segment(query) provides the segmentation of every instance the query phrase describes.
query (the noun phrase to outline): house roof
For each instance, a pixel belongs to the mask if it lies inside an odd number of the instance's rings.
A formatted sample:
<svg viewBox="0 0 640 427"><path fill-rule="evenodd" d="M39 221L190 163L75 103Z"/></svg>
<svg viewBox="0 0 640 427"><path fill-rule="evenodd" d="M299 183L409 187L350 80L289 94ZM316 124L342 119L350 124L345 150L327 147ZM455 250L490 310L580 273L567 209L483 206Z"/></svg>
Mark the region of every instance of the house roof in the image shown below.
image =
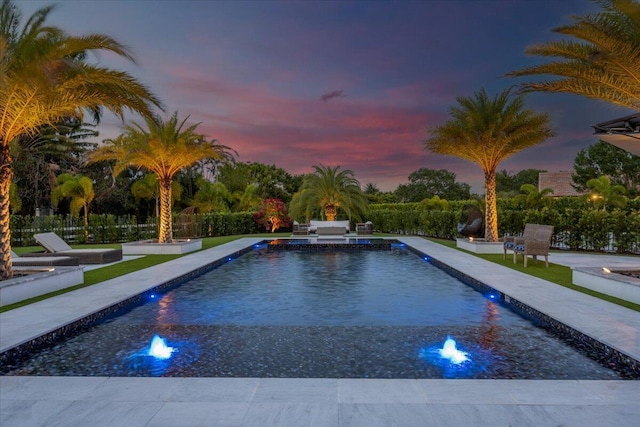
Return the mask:
<svg viewBox="0 0 640 427"><path fill-rule="evenodd" d="M635 155L640 156L640 113L639 113L603 122L592 126L595 130L594 135L604 141L627 151Z"/></svg>
<svg viewBox="0 0 640 427"><path fill-rule="evenodd" d="M571 184L573 183L572 172L564 171L558 172L539 172L538 192L546 188L549 188L553 190L552 197L579 196L586 193L577 191Z"/></svg>

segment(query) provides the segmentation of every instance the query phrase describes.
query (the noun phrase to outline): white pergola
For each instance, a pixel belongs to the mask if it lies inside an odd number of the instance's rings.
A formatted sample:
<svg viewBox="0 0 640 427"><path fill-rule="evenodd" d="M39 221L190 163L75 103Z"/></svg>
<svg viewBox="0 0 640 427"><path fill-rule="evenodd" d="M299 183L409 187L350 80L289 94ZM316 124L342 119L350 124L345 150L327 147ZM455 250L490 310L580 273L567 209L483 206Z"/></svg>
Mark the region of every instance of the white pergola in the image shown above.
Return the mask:
<svg viewBox="0 0 640 427"><path fill-rule="evenodd" d="M640 113L636 114L620 118L597 124L592 126L596 132L593 134L601 140L618 147L640 157Z"/></svg>

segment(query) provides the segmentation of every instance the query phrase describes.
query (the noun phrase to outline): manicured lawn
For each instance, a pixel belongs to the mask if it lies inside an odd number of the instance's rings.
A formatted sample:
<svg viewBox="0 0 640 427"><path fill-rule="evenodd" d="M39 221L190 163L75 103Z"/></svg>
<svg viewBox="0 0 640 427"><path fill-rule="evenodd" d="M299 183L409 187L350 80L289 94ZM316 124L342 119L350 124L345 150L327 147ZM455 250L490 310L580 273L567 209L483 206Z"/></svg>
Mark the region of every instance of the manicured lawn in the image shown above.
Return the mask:
<svg viewBox="0 0 640 427"><path fill-rule="evenodd" d="M522 262L514 265L512 256L507 256L505 260L501 254L477 254L457 248L455 241L435 239L428 239L434 242L456 249L468 254L490 261L508 268L546 280L571 289L580 292L623 306L636 311L640 311L640 305L603 294L573 284L571 268L549 262L549 268L545 267L544 260L537 263L530 261L525 269Z"/></svg>

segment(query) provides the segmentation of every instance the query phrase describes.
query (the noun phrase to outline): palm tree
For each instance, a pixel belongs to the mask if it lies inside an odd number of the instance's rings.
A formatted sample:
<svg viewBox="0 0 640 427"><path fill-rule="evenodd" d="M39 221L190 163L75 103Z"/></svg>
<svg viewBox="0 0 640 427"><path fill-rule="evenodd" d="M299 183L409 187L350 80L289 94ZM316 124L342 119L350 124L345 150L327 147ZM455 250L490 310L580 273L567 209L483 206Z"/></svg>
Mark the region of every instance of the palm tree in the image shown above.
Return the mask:
<svg viewBox="0 0 640 427"><path fill-rule="evenodd" d="M577 94L596 99L602 100L638 111L640 106L640 5L637 0L596 0L603 10L598 13L575 17L571 24L555 28L555 32L578 40L564 39L537 44L526 48L526 54L548 57L558 58L551 62L522 69L506 74L511 76L554 75L560 79L525 83L521 85L523 91L561 92Z"/></svg>
<svg viewBox="0 0 640 427"><path fill-rule="evenodd" d="M237 191L232 193L233 205L233 211L238 212L244 212L255 211L260 205L263 199L259 196L259 189L257 185L252 184L248 184L243 191Z"/></svg>
<svg viewBox="0 0 640 427"><path fill-rule="evenodd" d="M223 183L219 182L212 183L201 177L196 181L199 188L190 204L193 207L197 208L201 212L230 212L229 206L233 199L233 195L231 194Z"/></svg>
<svg viewBox="0 0 640 427"><path fill-rule="evenodd" d="M63 30L46 23L49 14L54 8L50 6L37 10L21 29L21 13L11 0L2 0L0 7L0 251L2 255L0 266L0 278L8 278L12 276L10 249L11 236L9 226L9 191L12 175L11 145L18 137L31 135L44 125L53 125L65 117L82 116L83 111L89 111L97 121L104 108L121 117L125 110L150 114L152 105L160 106L160 101L151 92L128 73L90 64L87 60L87 52L107 51L129 60L134 61L127 48L112 38L101 34L93 34L77 37L67 35Z"/></svg>
<svg viewBox="0 0 640 427"><path fill-rule="evenodd" d="M549 188L545 188L539 191L537 186L530 184L523 184L520 188L521 194L515 197L521 200L526 208L535 209L545 207L549 207L553 204L554 200L550 195L553 194L553 189Z"/></svg>
<svg viewBox="0 0 640 427"><path fill-rule="evenodd" d="M367 199L360 187L360 183L355 178L353 172L347 169L339 171L340 166L332 167L326 167L322 165L313 165L315 172L306 176L301 187L301 191L295 195L291 203L291 217L296 218L304 215L307 220L319 208L323 217L330 221L335 219L339 210L343 210L348 217L360 220L367 204Z"/></svg>
<svg viewBox="0 0 640 427"><path fill-rule="evenodd" d="M627 196L626 198L627 189L621 185L611 185L611 179L607 176L601 176L590 180L586 184L591 190L588 196L588 200L591 201L596 209L602 207L603 210L608 206L623 208L627 205Z"/></svg>
<svg viewBox="0 0 640 427"><path fill-rule="evenodd" d="M449 109L452 119L429 130L430 137L424 142L425 148L439 154L456 156L477 163L484 171L485 199L485 238L490 241L496 241L498 237L498 219L496 201L496 171L500 162L519 151L537 145L555 134L549 127L550 119L547 114L540 114L524 109L524 95L512 97L509 88L491 99L483 88L471 97L457 97L458 106L454 106Z"/></svg>
<svg viewBox="0 0 640 427"><path fill-rule="evenodd" d="M172 241L172 185L173 177L182 169L194 164L203 159L224 159L228 157L227 147L217 144L215 140L207 141L203 135L196 133L197 124L185 127L188 116L180 122L176 111L167 122L157 116L149 117L145 119L147 129L135 122L125 127L124 133L115 139L106 141L104 145L89 153L89 161L115 160L114 175L117 175L129 166L142 167L156 174L159 180L160 190L160 218L158 243L168 243Z"/></svg>
<svg viewBox="0 0 640 427"><path fill-rule="evenodd" d="M78 217L82 209L84 213L84 228L85 242L88 237L88 228L89 206L95 197L95 193L93 189L93 183L91 179L85 176L74 175L67 173L63 173L56 178L56 185L52 191L51 196L53 205L56 207L61 199L70 199L70 211L73 216Z"/></svg>

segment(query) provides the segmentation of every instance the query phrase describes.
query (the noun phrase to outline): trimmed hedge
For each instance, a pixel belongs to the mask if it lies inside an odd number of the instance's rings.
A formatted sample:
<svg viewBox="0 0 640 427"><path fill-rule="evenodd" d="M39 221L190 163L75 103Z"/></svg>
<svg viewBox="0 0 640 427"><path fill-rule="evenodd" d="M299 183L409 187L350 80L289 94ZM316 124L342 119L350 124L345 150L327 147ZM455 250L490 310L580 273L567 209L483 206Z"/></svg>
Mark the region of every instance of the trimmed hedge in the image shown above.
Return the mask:
<svg viewBox="0 0 640 427"><path fill-rule="evenodd" d="M553 247L564 249L640 254L640 200L631 200L625 209L597 210L589 206L583 198L567 198L557 199L552 208L532 209L525 209L513 199L498 199L499 235L520 235L523 231L526 223L548 224L554 226ZM457 232L457 225L460 219L464 204L479 204L475 200L450 202L450 210L442 211L421 210L418 203L392 204L374 204L369 206L366 219L373 222L375 230L386 233L411 234L450 239L461 236Z"/></svg>

